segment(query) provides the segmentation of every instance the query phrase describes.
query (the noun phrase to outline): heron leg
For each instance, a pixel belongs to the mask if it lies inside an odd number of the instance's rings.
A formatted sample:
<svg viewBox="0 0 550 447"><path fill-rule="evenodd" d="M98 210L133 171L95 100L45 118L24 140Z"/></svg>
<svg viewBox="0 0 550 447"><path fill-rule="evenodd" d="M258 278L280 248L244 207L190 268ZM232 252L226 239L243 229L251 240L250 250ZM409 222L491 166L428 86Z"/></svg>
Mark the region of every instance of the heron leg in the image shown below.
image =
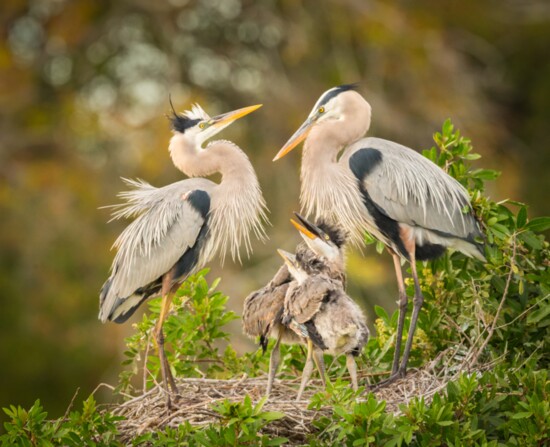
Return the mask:
<svg viewBox="0 0 550 447"><path fill-rule="evenodd" d="M400 362L401 348L404 325L408 304L408 298L406 293L400 261L400 257L396 253L392 251L392 255L397 279L399 294L399 314L394 356L392 367L392 375L397 374Z"/></svg>
<svg viewBox="0 0 550 447"><path fill-rule="evenodd" d="M161 308L158 321L154 330L154 334L158 349L159 359L164 387L167 393L167 405L170 409L172 405L170 394L170 388L176 394L178 390L173 376L170 367L165 351L163 327L163 324L169 312L173 297L171 280L171 275L168 274L164 276L162 283L162 299Z"/></svg>
<svg viewBox="0 0 550 447"><path fill-rule="evenodd" d="M349 371L353 389L355 391L359 390L358 389L357 368L357 367L355 359L353 355L351 354L346 354L346 364L348 371Z"/></svg>
<svg viewBox="0 0 550 447"><path fill-rule="evenodd" d="M266 395L268 398L272 390L273 384L279 364L280 358L280 343L282 334L280 333L270 355L270 359L268 379L267 387L266 391Z"/></svg>
<svg viewBox="0 0 550 447"><path fill-rule="evenodd" d="M323 387L327 387L326 386L328 380L330 383L330 379L326 376L326 373L324 359L322 350L314 349L313 355L313 359L318 370Z"/></svg>
<svg viewBox="0 0 550 447"><path fill-rule="evenodd" d="M310 378L314 367L313 356L313 344L309 338L307 341L307 356L305 365L302 373L302 377L301 382L296 401L300 401L304 390L306 385Z"/></svg>
<svg viewBox="0 0 550 447"><path fill-rule="evenodd" d="M406 374L406 370L415 331L420 310L424 302L424 298L420 287L417 273L415 255L413 250L410 257L411 268L413 279L414 280L415 294L413 301L413 309L407 340L406 342L402 360L397 374L403 378Z"/></svg>

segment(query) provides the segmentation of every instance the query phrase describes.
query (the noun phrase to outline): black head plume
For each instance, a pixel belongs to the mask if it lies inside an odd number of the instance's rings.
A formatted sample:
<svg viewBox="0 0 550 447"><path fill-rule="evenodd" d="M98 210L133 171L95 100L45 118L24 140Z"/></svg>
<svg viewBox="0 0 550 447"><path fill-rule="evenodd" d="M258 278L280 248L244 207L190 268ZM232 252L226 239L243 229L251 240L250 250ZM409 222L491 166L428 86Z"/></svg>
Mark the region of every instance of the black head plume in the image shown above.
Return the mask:
<svg viewBox="0 0 550 447"><path fill-rule="evenodd" d="M359 86L359 84L358 82L354 82L356 83L345 84L335 87L338 89L339 93L350 90L357 90Z"/></svg>
<svg viewBox="0 0 550 447"><path fill-rule="evenodd" d="M169 96L169 100L172 111L172 115L168 117L171 123L171 126L174 131L182 133L185 133L186 130L196 125L200 120L198 119L192 119L185 116L176 112L171 99L171 93Z"/></svg>

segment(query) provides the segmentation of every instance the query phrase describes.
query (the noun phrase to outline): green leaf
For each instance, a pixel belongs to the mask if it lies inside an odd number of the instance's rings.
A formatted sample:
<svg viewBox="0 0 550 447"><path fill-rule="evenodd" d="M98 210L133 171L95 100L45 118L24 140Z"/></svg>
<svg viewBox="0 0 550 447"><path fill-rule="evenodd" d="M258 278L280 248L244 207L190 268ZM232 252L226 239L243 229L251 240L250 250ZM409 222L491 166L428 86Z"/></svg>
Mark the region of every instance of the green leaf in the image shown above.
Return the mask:
<svg viewBox="0 0 550 447"><path fill-rule="evenodd" d="M285 417L285 413L277 411L271 411L269 412L265 412L261 414L262 419L266 420L267 421L272 421L284 418Z"/></svg>
<svg viewBox="0 0 550 447"><path fill-rule="evenodd" d="M437 424L441 426L449 426L453 424L455 422L453 421L448 420L446 421L438 421Z"/></svg>
<svg viewBox="0 0 550 447"><path fill-rule="evenodd" d="M494 180L500 176L500 172L493 170L482 169L478 169L471 172L471 176L478 179L485 180Z"/></svg>
<svg viewBox="0 0 550 447"><path fill-rule="evenodd" d="M524 242L532 248L536 250L538 250L542 249L543 245L542 241L531 231L527 231L522 233L517 237Z"/></svg>
<svg viewBox="0 0 550 447"><path fill-rule="evenodd" d="M463 155L461 158L468 160L476 160L482 157L480 156L482 155L475 153L468 153L470 154Z"/></svg>
<svg viewBox="0 0 550 447"><path fill-rule="evenodd" d="M539 217L531 219L528 223L527 222L526 228L535 232L542 232L547 230L550 229L550 217Z"/></svg>
<svg viewBox="0 0 550 447"><path fill-rule="evenodd" d="M550 315L550 304L546 303L545 304L545 305L537 310L529 313L527 317L527 323L530 324L536 324L546 317Z"/></svg>
<svg viewBox="0 0 550 447"><path fill-rule="evenodd" d="M386 323L389 322L389 316L386 310L382 307L378 305L374 305L374 310L377 316L383 319Z"/></svg>
<svg viewBox="0 0 550 447"><path fill-rule="evenodd" d="M526 418L531 417L533 413L531 412L521 412L514 414L512 417L512 419L522 419Z"/></svg>
<svg viewBox="0 0 550 447"><path fill-rule="evenodd" d="M524 227L527 221L527 209L524 205L524 207L521 207L518 213L516 222L516 226L518 229Z"/></svg>
<svg viewBox="0 0 550 447"><path fill-rule="evenodd" d="M450 118L447 118L443 124L442 129L443 135L448 136L453 133L454 127Z"/></svg>

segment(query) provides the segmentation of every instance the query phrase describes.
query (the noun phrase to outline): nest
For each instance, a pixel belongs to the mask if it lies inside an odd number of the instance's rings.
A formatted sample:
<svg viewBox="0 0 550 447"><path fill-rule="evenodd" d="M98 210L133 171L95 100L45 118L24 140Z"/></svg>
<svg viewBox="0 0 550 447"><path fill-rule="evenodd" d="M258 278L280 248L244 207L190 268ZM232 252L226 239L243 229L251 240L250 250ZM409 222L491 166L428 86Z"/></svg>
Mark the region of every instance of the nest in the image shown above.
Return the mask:
<svg viewBox="0 0 550 447"><path fill-rule="evenodd" d="M248 394L255 403L264 396L267 381L266 377L251 378L244 376L240 379L222 380L202 378L182 378L177 380L179 395L173 404L173 409L167 409L165 391L159 385L142 395L132 398L111 410L114 414L125 417L118 424L121 442L129 444L134 437L147 432L162 430L168 427L176 427L186 421L195 426L209 425L220 421L220 415L212 409L213 405L225 399L239 403ZM329 416L333 409L329 406L316 410L308 409L309 400L313 394L322 390L321 380L311 380L308 385L301 401L295 401L300 378L292 380L276 380L270 397L263 407L263 411L277 411L285 414L284 418L270 422L261 432L271 437L284 437L289 439L288 445L299 445L307 442L308 437L316 431L312 421L324 415ZM398 414L400 404L405 404L415 397L423 397L426 402L430 402L435 393L444 390L448 382L455 379L465 368L459 366L441 353L435 360L421 369L411 370L406 377L378 390L373 391L378 400L386 400L386 411ZM373 374L361 374L359 378L361 383L369 383ZM492 365L487 365L474 369L478 371L486 369Z"/></svg>

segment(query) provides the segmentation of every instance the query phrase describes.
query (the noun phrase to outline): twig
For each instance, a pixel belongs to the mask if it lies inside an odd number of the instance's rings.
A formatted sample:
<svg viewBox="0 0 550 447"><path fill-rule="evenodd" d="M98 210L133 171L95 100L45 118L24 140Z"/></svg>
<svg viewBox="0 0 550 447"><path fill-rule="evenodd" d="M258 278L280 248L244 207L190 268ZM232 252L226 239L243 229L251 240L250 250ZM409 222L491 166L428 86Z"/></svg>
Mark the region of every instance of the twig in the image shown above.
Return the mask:
<svg viewBox="0 0 550 447"><path fill-rule="evenodd" d="M508 274L506 282L504 291L492 323L489 329L486 337L481 345L477 350L473 350L472 353L473 353L466 363L469 369L478 362L479 357L487 345L489 341L492 337L494 332L501 312L505 301L506 300L513 275L513 267L515 264L515 260L517 244L516 245L515 233L511 243L513 244L512 251L512 255L510 259L510 270Z"/></svg>

